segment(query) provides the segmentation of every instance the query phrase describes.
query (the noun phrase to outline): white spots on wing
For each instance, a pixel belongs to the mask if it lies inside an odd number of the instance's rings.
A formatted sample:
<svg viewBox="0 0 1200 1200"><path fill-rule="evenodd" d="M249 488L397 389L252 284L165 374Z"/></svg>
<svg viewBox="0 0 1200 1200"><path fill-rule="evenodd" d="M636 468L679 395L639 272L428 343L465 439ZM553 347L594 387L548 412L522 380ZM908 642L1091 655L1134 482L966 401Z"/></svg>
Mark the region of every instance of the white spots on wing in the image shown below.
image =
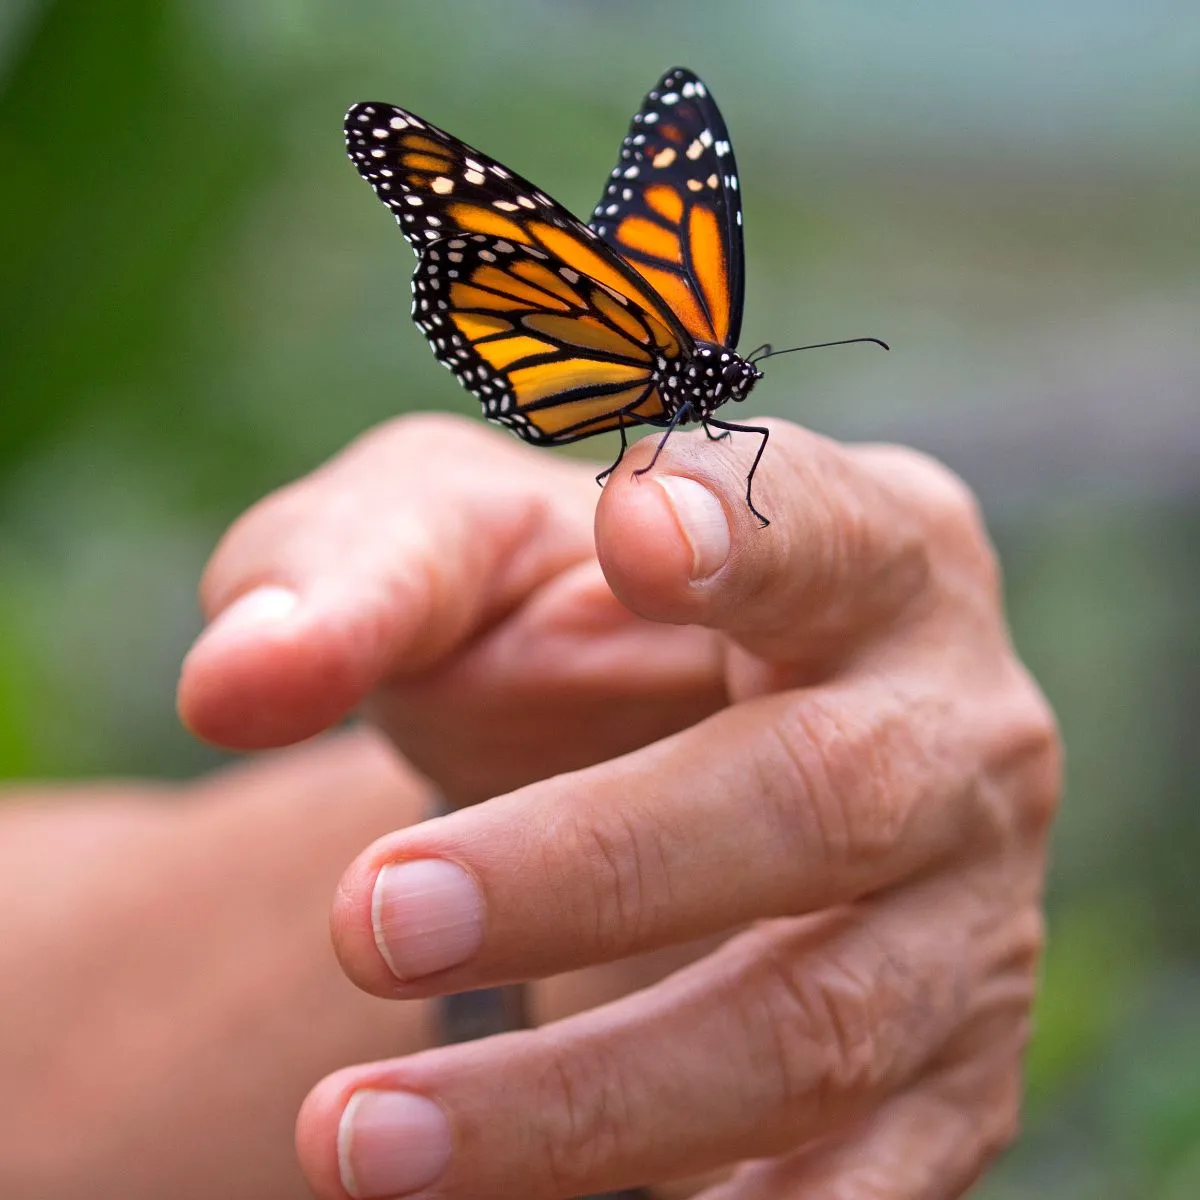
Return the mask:
<svg viewBox="0 0 1200 1200"><path fill-rule="evenodd" d="M628 179L632 179L637 177L639 173L639 166L635 164L626 168L623 172L623 176Z"/></svg>
<svg viewBox="0 0 1200 1200"><path fill-rule="evenodd" d="M481 185L485 182L485 177L483 173L476 169L469 169L464 172L464 177L467 183L477 186Z"/></svg>
<svg viewBox="0 0 1200 1200"><path fill-rule="evenodd" d="M392 117L389 123L391 128L395 130L399 130L407 127L408 123L403 117L398 115Z"/></svg>
<svg viewBox="0 0 1200 1200"><path fill-rule="evenodd" d="M451 178L444 176L437 176L432 181L430 185L432 191L439 195L447 195L453 192L454 186L454 182Z"/></svg>
<svg viewBox="0 0 1200 1200"><path fill-rule="evenodd" d="M375 148L370 153L372 158L381 158L385 156L385 150L381 148Z"/></svg>
<svg viewBox="0 0 1200 1200"><path fill-rule="evenodd" d="M624 188L621 192L622 199L627 202L631 200L633 196L632 188Z"/></svg>
<svg viewBox="0 0 1200 1200"><path fill-rule="evenodd" d="M510 254L514 252L514 247L511 243L501 240L494 243L495 249L505 254Z"/></svg>
<svg viewBox="0 0 1200 1200"><path fill-rule="evenodd" d="M686 186L690 191L697 192L703 190L703 183L699 180L692 178L688 178L686 181Z"/></svg>
<svg viewBox="0 0 1200 1200"><path fill-rule="evenodd" d="M448 260L455 263L460 263L463 259L462 253L458 251L449 251L447 255Z"/></svg>
<svg viewBox="0 0 1200 1200"><path fill-rule="evenodd" d="M416 207L422 206L424 202L420 196L413 194L406 194L404 198L405 202L410 205Z"/></svg>
<svg viewBox="0 0 1200 1200"><path fill-rule="evenodd" d="M490 251L482 248L478 253L479 258L486 262L493 263L496 261L496 256Z"/></svg>
<svg viewBox="0 0 1200 1200"><path fill-rule="evenodd" d="M579 278L579 274L572 269L564 266L559 269L559 275L569 283L574 284L578 282Z"/></svg>
<svg viewBox="0 0 1200 1200"><path fill-rule="evenodd" d="M619 205L614 203L606 206L603 208L604 215L613 216L617 214L619 210Z"/></svg>
<svg viewBox="0 0 1200 1200"><path fill-rule="evenodd" d="M383 139L388 137L388 129L376 128L372 130L372 136L378 139Z"/></svg>
<svg viewBox="0 0 1200 1200"><path fill-rule="evenodd" d="M511 177L511 173L506 169L498 164L491 164L489 170L499 178L503 179L507 179Z"/></svg>
<svg viewBox="0 0 1200 1200"><path fill-rule="evenodd" d="M685 152L687 158L693 161L699 158L705 148L701 140L697 137L690 143Z"/></svg>
<svg viewBox="0 0 1200 1200"><path fill-rule="evenodd" d="M648 112L642 117L644 124L655 124L658 120L658 114L653 112Z"/></svg>
<svg viewBox="0 0 1200 1200"><path fill-rule="evenodd" d="M705 86L701 81L696 80L694 84L695 94L700 97L704 98L707 94Z"/></svg>
<svg viewBox="0 0 1200 1200"><path fill-rule="evenodd" d="M707 128L704 128L699 135L699 140L706 148L712 146L714 141L711 131Z"/></svg>
<svg viewBox="0 0 1200 1200"><path fill-rule="evenodd" d="M474 159L466 155L463 160L465 165L469 170L477 172L482 172L484 169L482 165Z"/></svg>
<svg viewBox="0 0 1200 1200"><path fill-rule="evenodd" d="M716 152L719 157L723 157L730 152L730 143L726 140L720 140L715 143Z"/></svg>
<svg viewBox="0 0 1200 1200"><path fill-rule="evenodd" d="M717 174L712 172L707 178L706 182L708 187L715 189L718 185L719 181Z"/></svg>
<svg viewBox="0 0 1200 1200"><path fill-rule="evenodd" d="M506 212L513 212L518 210L518 205L510 201L502 199L497 199L493 201L493 207Z"/></svg>
<svg viewBox="0 0 1200 1200"><path fill-rule="evenodd" d="M669 92L662 95L661 102L665 105L670 106L676 104L680 98L678 93L674 92Z"/></svg>
<svg viewBox="0 0 1200 1200"><path fill-rule="evenodd" d="M517 196L517 201L520 206L531 210L536 208L535 202L526 195L522 194Z"/></svg>
<svg viewBox="0 0 1200 1200"><path fill-rule="evenodd" d="M380 175L385 178L393 178L394 172L389 168L381 168L379 172Z"/></svg>
<svg viewBox="0 0 1200 1200"><path fill-rule="evenodd" d="M686 98L692 98L695 94L695 85L692 81L688 81L683 86L680 93Z"/></svg>
<svg viewBox="0 0 1200 1200"><path fill-rule="evenodd" d="M656 154L651 160L654 167L661 169L668 167L674 162L677 156L674 148L670 147L665 147Z"/></svg>

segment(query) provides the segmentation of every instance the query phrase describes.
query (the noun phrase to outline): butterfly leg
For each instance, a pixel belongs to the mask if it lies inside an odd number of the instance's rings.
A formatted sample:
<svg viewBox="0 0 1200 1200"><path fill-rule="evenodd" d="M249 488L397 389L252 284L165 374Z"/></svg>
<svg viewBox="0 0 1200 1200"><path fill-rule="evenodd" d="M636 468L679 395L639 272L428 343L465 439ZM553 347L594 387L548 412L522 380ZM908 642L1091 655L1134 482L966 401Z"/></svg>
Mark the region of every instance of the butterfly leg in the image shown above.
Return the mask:
<svg viewBox="0 0 1200 1200"><path fill-rule="evenodd" d="M684 423L691 418L692 414L691 404L685 403L673 414L668 425L655 450L650 462L646 467L635 470L632 475L640 476L650 471L656 463L667 441L672 433L679 424Z"/></svg>
<svg viewBox="0 0 1200 1200"><path fill-rule="evenodd" d="M752 499L752 481L762 457L769 439L769 429L762 427L748 426L725 422L709 417L709 422L713 425L728 432L745 432L761 435L762 440L747 477L746 482L746 501L750 510L761 523L764 528L770 524L769 520L754 506Z"/></svg>
<svg viewBox="0 0 1200 1200"><path fill-rule="evenodd" d="M707 419L703 423L704 431L708 440L716 442L728 439L731 435L730 431L726 430L717 435L713 434L710 428Z"/></svg>
<svg viewBox="0 0 1200 1200"><path fill-rule="evenodd" d="M619 417L618 428L621 440L621 446L617 457L611 465L596 476L596 483L602 487L605 481L620 464L628 447L624 419Z"/></svg>

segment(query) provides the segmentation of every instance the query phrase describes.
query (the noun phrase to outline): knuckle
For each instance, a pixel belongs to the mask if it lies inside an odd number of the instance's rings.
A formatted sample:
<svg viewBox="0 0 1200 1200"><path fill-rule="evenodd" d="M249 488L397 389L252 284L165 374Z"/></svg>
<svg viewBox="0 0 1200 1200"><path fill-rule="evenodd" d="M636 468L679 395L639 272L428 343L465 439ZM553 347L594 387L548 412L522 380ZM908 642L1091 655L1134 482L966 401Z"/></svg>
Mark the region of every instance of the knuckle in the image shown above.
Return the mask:
<svg viewBox="0 0 1200 1200"><path fill-rule="evenodd" d="M885 978L893 969L884 965L880 974L824 949L793 957L784 947L775 946L763 951L760 961L764 976L757 990L762 1018L757 1028L764 1059L775 1064L777 1101L785 1110L815 1096L822 1107L838 1105L847 1094L875 1091L892 1069L892 1052L881 1043L882 1013L881 992L890 990Z"/></svg>
<svg viewBox="0 0 1200 1200"><path fill-rule="evenodd" d="M1037 969L1045 948L1047 935L1045 915L1039 905L1029 904L1014 920L1014 950L1013 959L1016 969L1028 977L1031 985L1028 1003L1032 1004L1037 981Z"/></svg>
<svg viewBox="0 0 1200 1200"><path fill-rule="evenodd" d="M889 703L868 706L839 704L836 694L831 698L803 694L784 707L774 729L778 760L768 764L763 773L773 776L772 791L785 807L776 823L800 835L817 838L822 855L832 863L856 866L874 863L893 850L909 822L912 799L912 765L921 751L915 743L915 727L910 717Z"/></svg>
<svg viewBox="0 0 1200 1200"><path fill-rule="evenodd" d="M576 889L572 881L580 879L580 864L585 864L584 912L579 919L582 933L591 939L591 949L601 961L621 957L637 946L654 922L660 908L670 908L672 895L666 856L653 825L628 814L619 806L612 806L599 817L593 812L574 818L563 842L570 848L559 860L569 865L571 881L564 881L564 891Z"/></svg>
<svg viewBox="0 0 1200 1200"><path fill-rule="evenodd" d="M1057 720L1047 700L1024 668L1014 660L1012 665L1015 677L1011 693L1013 700L1009 717L1001 727L997 741L999 758L997 776L1009 798L1013 825L1018 836L1035 843L1044 841L1057 814L1062 790L1064 765L1062 744Z"/></svg>
<svg viewBox="0 0 1200 1200"><path fill-rule="evenodd" d="M533 1160L545 1163L545 1170L554 1195L569 1196L584 1190L598 1168L621 1157L628 1127L626 1097L616 1060L594 1045L587 1048L574 1044L551 1047L538 1089L538 1102L532 1110L540 1115L536 1130L544 1152Z"/></svg>
<svg viewBox="0 0 1200 1200"><path fill-rule="evenodd" d="M1027 726L1022 741L1027 764L1025 786L1022 790L1019 814L1022 826L1040 838L1047 832L1057 813L1061 798L1064 765L1061 736L1056 718L1048 702L1038 688L1029 680Z"/></svg>

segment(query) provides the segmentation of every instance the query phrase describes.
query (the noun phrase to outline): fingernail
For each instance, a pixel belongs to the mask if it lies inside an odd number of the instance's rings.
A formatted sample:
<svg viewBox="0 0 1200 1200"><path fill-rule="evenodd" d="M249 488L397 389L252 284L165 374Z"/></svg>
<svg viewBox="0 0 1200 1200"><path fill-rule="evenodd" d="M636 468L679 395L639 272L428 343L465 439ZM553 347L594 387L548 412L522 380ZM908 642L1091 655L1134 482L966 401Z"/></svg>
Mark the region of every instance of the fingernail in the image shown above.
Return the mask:
<svg viewBox="0 0 1200 1200"><path fill-rule="evenodd" d="M663 489L692 552L691 581L697 581L706 578L721 568L728 558L730 549L730 532L724 508L719 499L707 488L691 478L663 474L652 477Z"/></svg>
<svg viewBox="0 0 1200 1200"><path fill-rule="evenodd" d="M275 585L263 585L244 594L217 615L204 631L203 637L226 636L278 624L291 615L299 603L299 596L290 589Z"/></svg>
<svg viewBox="0 0 1200 1200"><path fill-rule="evenodd" d="M433 1183L448 1166L452 1149L449 1123L442 1109L430 1099L411 1093L373 1090L356 1091L343 1111L338 1130L338 1161L342 1185L355 1200L408 1195Z"/></svg>
<svg viewBox="0 0 1200 1200"><path fill-rule="evenodd" d="M400 862L386 866L377 875L372 898L372 921L377 947L393 973L401 980L414 980L463 963L477 951L483 939L483 904L477 886L465 870L450 861L433 859Z"/></svg>

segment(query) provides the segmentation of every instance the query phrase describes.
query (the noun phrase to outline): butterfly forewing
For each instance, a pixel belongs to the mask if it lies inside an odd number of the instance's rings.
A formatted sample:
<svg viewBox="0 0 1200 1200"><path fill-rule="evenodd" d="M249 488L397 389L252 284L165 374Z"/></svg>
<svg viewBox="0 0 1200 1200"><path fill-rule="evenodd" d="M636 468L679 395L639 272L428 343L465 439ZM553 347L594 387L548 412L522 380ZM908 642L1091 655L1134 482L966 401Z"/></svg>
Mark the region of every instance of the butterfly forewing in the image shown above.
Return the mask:
<svg viewBox="0 0 1200 1200"><path fill-rule="evenodd" d="M688 336L661 297L596 234L550 197L510 169L404 109L377 101L354 105L346 115L344 127L348 154L359 172L391 210L404 235L419 256L436 242L461 235L481 234L509 242L534 246L582 275L587 275L652 313L675 334L674 354L685 348Z"/></svg>
<svg viewBox="0 0 1200 1200"><path fill-rule="evenodd" d="M666 416L655 375L676 343L674 333L655 316L604 283L575 270L536 245L484 234L468 234L439 241L424 248L413 280L413 316L439 359L480 399L486 416L513 429L525 439L540 444L562 444L608 430L641 423L662 424Z"/></svg>
<svg viewBox="0 0 1200 1200"><path fill-rule="evenodd" d="M734 348L739 338L743 299L743 237L738 175L729 136L718 108L702 81L687 69L676 68L666 73L645 99L622 144L620 156L590 223L642 276L669 305L692 337Z"/></svg>

